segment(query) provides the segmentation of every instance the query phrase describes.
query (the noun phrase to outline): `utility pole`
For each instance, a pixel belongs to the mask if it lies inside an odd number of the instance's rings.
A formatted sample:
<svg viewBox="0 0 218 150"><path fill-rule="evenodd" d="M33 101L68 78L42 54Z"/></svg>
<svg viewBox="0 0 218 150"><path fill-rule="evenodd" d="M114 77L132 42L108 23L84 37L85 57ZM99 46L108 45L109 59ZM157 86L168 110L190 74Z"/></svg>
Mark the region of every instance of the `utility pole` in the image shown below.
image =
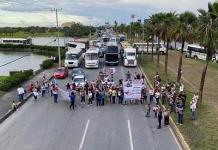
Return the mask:
<svg viewBox="0 0 218 150"><path fill-rule="evenodd" d="M58 15L58 11L63 10L61 9L54 8L54 9L51 10L54 11L55 11L56 15L56 21L57 35L58 49L58 57L59 67L61 67L61 55L60 48L60 44L59 35L60 37L59 28L59 24Z"/></svg>

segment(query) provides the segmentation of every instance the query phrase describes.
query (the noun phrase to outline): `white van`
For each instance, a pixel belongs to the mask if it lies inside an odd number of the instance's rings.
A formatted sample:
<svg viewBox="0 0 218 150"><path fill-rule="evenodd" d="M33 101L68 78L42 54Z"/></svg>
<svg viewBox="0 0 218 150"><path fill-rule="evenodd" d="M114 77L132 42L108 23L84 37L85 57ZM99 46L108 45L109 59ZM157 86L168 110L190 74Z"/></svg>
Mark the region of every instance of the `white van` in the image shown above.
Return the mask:
<svg viewBox="0 0 218 150"><path fill-rule="evenodd" d="M97 47L92 47L88 49L85 54L85 67L88 68L98 68L99 66L99 48Z"/></svg>
<svg viewBox="0 0 218 150"><path fill-rule="evenodd" d="M83 50L79 48L73 48L69 50L68 50L65 55L66 55L65 62L65 67L69 67L67 68L74 67L79 67L79 66L81 63L83 59Z"/></svg>
<svg viewBox="0 0 218 150"><path fill-rule="evenodd" d="M138 49L137 53L143 53L141 52L147 53L147 46L148 48L148 53L152 53L152 43L147 43L149 44L145 43L135 43L134 42L133 47ZM163 43L157 44L159 43L153 43L154 47L153 48L153 53L156 53L157 48L159 45L159 51L161 55L166 54L166 48L164 44Z"/></svg>
<svg viewBox="0 0 218 150"><path fill-rule="evenodd" d="M136 67L137 65L137 58L136 49L131 47L126 47L128 48L124 48L123 58L123 62L124 66L132 66Z"/></svg>
<svg viewBox="0 0 218 150"><path fill-rule="evenodd" d="M197 60L197 59L206 60L206 56L207 56L206 52L204 48L198 45L193 45L194 44L190 45L187 45L187 50L185 56L185 57L189 58L193 58Z"/></svg>

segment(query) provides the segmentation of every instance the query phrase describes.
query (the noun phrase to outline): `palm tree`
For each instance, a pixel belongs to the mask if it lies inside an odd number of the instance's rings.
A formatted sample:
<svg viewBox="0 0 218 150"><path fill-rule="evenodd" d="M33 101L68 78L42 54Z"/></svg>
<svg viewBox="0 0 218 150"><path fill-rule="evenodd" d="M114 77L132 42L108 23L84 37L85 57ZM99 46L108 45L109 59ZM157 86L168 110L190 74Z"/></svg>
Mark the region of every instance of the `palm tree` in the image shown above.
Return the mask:
<svg viewBox="0 0 218 150"><path fill-rule="evenodd" d="M152 20L152 21L154 25L154 33L157 38L158 45L159 45L160 45L161 30L161 24L163 21L164 17L164 13L157 13L153 15L149 18ZM159 67L159 54L160 56L159 49L160 47L158 46L157 49L156 54L157 52L157 67Z"/></svg>
<svg viewBox="0 0 218 150"><path fill-rule="evenodd" d="M200 84L199 91L199 98L198 105L200 105L202 104L203 92L206 74L209 61L211 59L212 55L215 51L215 50L218 46L217 42L218 38L217 36L218 22L218 3L214 2L216 3L208 3L208 11L201 9L198 10L200 14L199 17L199 23L198 21L199 26L197 30L198 38L200 45L202 45L205 49L206 53L207 53L205 66L203 67Z"/></svg>
<svg viewBox="0 0 218 150"><path fill-rule="evenodd" d="M180 53L178 69L177 76L177 82L179 83L181 79L182 63L183 54L185 42L187 41L189 42L192 37L193 32L193 28L194 28L196 24L197 18L192 12L185 12L179 15L179 19L178 28L176 28L175 37L181 41L182 45Z"/></svg>
<svg viewBox="0 0 218 150"><path fill-rule="evenodd" d="M170 13L165 13L163 17L163 22L161 24L162 32L161 30L162 34L162 37L165 42L166 40L167 45L166 49L165 62L165 74L167 74L168 60L168 56L169 46L173 36L173 32L178 20L177 15L175 12L168 12Z"/></svg>

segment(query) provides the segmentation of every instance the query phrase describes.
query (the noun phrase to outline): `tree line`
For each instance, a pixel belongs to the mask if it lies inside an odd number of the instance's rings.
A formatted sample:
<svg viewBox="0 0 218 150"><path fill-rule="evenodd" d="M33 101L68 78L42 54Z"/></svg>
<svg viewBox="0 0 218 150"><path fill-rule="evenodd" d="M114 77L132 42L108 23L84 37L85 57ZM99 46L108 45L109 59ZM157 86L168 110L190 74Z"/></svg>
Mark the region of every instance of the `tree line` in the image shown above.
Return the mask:
<svg viewBox="0 0 218 150"><path fill-rule="evenodd" d="M131 42L137 41L141 41L154 43L154 40L158 42L163 41L166 45L165 65L164 66L166 75L168 72L168 52L171 46L171 42L174 41L176 46L177 41L178 42L182 43L178 65L177 78L178 84L181 80L182 73L183 52L185 43L194 43L192 42L199 43L205 49L206 53L206 59L205 64L202 71L200 84L199 89L199 100L198 104L202 104L203 89L209 61L211 60L213 55L218 47L218 2L208 3L208 9L206 10L202 9L198 9L198 16L192 12L187 11L179 14L175 12L162 12L153 14L147 19L142 22L132 22L129 24L119 24L115 21L114 30L120 33L125 33ZM157 66L159 66L159 52L157 52ZM152 47L151 61L153 61L153 45Z"/></svg>
<svg viewBox="0 0 218 150"><path fill-rule="evenodd" d="M23 32L29 34L29 36L33 36L37 34L44 33L53 33L57 32L57 28L55 27L43 27L35 26L31 26L29 27L4 27L0 28L0 34L2 34L6 36L12 36L17 33L19 32ZM76 23L71 26L72 27L67 27L59 28L59 31L63 33L65 35L63 36L78 37L84 37L89 35L90 34L94 34L92 33L96 32L96 28L92 26L86 26L80 23Z"/></svg>

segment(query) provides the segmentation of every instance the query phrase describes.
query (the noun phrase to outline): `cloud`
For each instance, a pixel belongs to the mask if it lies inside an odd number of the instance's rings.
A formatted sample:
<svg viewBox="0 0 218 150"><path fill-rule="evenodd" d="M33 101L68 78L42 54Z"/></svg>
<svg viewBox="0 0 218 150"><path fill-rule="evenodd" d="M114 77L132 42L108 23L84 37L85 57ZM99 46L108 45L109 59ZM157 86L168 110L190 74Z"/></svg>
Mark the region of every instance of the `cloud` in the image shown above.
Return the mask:
<svg viewBox="0 0 218 150"><path fill-rule="evenodd" d="M78 21L87 24L94 24L103 23L107 21L113 23L115 19L119 22L127 23L132 19L130 18L131 14L136 14L140 18L146 18L153 13L164 11L171 11L182 12L188 10L196 13L199 8L207 9L207 5L208 1L213 2L215 0L0 0L0 10L1 18L0 23L5 24L12 25L16 25L21 24L20 21L21 20L25 21L26 25L35 25L34 24L43 26L54 25L54 13L48 12L52 8L62 8L62 11L60 13L60 21Z"/></svg>

